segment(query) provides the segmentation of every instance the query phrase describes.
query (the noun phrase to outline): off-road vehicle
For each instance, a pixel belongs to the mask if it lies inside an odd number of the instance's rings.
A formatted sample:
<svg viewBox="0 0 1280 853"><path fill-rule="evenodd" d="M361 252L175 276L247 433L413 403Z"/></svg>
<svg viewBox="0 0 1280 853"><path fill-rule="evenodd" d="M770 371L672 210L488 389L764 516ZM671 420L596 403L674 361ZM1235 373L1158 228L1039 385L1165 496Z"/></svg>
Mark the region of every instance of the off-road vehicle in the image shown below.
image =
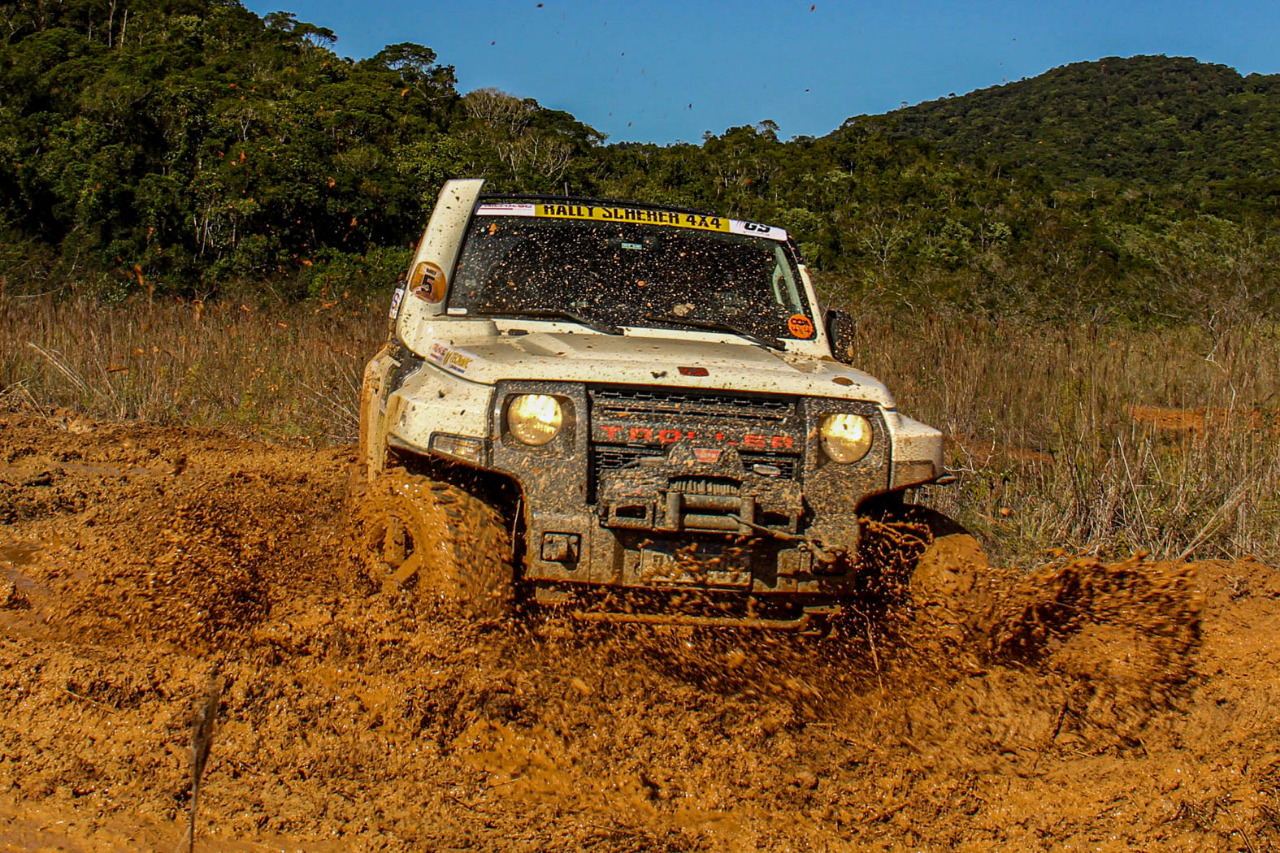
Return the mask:
<svg viewBox="0 0 1280 853"><path fill-rule="evenodd" d="M392 304L390 339L365 370L360 406L360 497L355 514L369 578L378 585L414 585L479 614L500 613L515 600L571 604L583 618L678 621L785 628L804 626L814 613L831 613L857 586L865 567L859 535L868 511L908 489L944 479L942 435L900 414L884 384L847 364L850 331L841 312L822 310L798 247L781 228L663 205L564 197L483 195L481 179L447 182Z"/></svg>

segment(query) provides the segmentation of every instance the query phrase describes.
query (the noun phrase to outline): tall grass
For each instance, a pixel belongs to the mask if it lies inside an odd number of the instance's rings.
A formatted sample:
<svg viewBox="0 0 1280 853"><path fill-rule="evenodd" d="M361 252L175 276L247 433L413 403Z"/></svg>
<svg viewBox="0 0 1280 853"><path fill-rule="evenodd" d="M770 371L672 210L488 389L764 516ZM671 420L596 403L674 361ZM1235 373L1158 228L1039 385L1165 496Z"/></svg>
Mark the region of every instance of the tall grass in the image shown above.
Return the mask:
<svg viewBox="0 0 1280 853"><path fill-rule="evenodd" d="M1107 556L1145 549L1162 558L1255 556L1272 561L1280 557L1280 330L1273 326L1236 329L1212 339L1194 328L1136 331L1115 327L1059 327L937 317L861 322L856 357L860 365L889 384L903 412L942 428L948 437L948 464L960 476L956 485L928 489L924 499L979 532L998 557L1010 560L1055 547Z"/></svg>
<svg viewBox="0 0 1280 853"><path fill-rule="evenodd" d="M111 306L87 299L0 298L0 399L12 405L23 403L47 412L63 407L97 419L225 427L266 438L354 442L356 400L363 365L378 348L386 334L385 307L356 300L338 300L264 309L256 305L165 301Z"/></svg>
<svg viewBox="0 0 1280 853"><path fill-rule="evenodd" d="M960 475L956 485L929 488L922 498L977 532L998 559L1011 562L1051 548L1110 556L1144 548L1161 557L1237 557L1249 554L1280 562L1280 330L1273 326L1230 331L1212 339L1193 329L1136 332L1116 327L1067 327L995 322L965 317L924 316L860 321L855 355L859 366L888 383L904 413L942 428L948 438L948 465ZM351 443L356 435L355 405L361 368L385 337L385 306L350 299L266 308L248 305L163 302L108 306L92 301L0 297L0 405L33 407L50 414L60 406L99 419L218 426L265 438Z"/></svg>

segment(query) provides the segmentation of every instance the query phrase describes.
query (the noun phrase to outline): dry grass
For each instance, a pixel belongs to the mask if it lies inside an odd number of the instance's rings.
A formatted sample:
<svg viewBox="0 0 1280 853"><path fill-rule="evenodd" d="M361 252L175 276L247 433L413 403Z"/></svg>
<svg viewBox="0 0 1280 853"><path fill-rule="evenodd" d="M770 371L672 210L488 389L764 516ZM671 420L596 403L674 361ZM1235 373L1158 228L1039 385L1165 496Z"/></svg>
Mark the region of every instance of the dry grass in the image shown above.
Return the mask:
<svg viewBox="0 0 1280 853"><path fill-rule="evenodd" d="M978 532L998 558L1008 561L1053 548L1116 556L1143 548L1161 557L1280 556L1280 331L1239 330L1211 341L1189 329L1138 333L1117 328L1005 325L963 317L861 322L857 362L896 392L902 412L942 428L949 438L949 464L961 477L955 486L931 489L924 499ZM0 297L0 406L72 409L94 418L219 426L262 438L354 442L355 404L361 368L385 335L385 306L349 301L269 308L167 302L108 307L92 302Z"/></svg>
<svg viewBox="0 0 1280 853"><path fill-rule="evenodd" d="M363 365L386 337L385 307L349 300L264 309L250 305L165 302L110 306L88 300L0 298L0 403L25 404L47 412L64 407L94 418L232 428L238 432L276 439L347 442L355 440L355 403Z"/></svg>
<svg viewBox="0 0 1280 853"><path fill-rule="evenodd" d="M1112 327L1056 327L1002 324L972 319L934 317L894 323L862 322L858 352L859 365L885 381L897 396L902 412L941 427L949 438L949 465L961 476L958 485L931 489L925 499L980 533L1002 560L1018 559L1038 550L1062 549L1112 556L1145 549L1166 558L1257 557L1280 560L1280 329L1239 329L1212 342L1192 328L1143 333Z"/></svg>

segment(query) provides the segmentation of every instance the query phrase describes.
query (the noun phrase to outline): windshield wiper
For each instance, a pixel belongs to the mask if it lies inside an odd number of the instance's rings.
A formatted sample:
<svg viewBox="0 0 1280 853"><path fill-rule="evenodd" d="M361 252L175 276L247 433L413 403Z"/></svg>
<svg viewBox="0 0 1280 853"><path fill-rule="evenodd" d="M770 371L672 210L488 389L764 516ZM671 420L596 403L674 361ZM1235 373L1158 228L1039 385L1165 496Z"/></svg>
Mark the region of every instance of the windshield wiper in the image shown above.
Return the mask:
<svg viewBox="0 0 1280 853"><path fill-rule="evenodd" d="M668 324L682 325L694 328L731 333L745 338L765 347L785 352L785 346L781 340L775 337L756 334L736 325L716 320L676 317L654 314L646 314L642 319Z"/></svg>
<svg viewBox="0 0 1280 853"><path fill-rule="evenodd" d="M570 309L550 308L480 308L477 312L488 315L506 315L522 317L547 318L552 319L556 318L567 319L608 335L620 335L624 332L620 327L602 322Z"/></svg>

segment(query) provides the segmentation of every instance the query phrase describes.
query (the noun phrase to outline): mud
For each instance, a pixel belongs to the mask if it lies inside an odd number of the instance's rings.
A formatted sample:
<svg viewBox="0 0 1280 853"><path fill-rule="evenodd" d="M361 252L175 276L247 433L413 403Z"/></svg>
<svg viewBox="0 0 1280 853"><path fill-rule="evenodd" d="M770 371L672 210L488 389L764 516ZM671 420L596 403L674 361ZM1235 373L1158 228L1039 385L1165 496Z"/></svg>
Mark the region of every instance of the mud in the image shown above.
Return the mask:
<svg viewBox="0 0 1280 853"><path fill-rule="evenodd" d="M406 594L351 590L343 494L350 452L258 445L208 431L65 424L14 413L0 416L0 849L173 850L186 829L192 711L216 677L225 684L200 798L198 850L589 849L593 850L884 849L1273 849L1280 819L1280 575L1258 562L1181 564L1053 559L1024 571L994 572L963 533L941 537L924 557L927 578L890 613L851 617L825 639L631 625L584 625L555 614L463 623Z"/></svg>

